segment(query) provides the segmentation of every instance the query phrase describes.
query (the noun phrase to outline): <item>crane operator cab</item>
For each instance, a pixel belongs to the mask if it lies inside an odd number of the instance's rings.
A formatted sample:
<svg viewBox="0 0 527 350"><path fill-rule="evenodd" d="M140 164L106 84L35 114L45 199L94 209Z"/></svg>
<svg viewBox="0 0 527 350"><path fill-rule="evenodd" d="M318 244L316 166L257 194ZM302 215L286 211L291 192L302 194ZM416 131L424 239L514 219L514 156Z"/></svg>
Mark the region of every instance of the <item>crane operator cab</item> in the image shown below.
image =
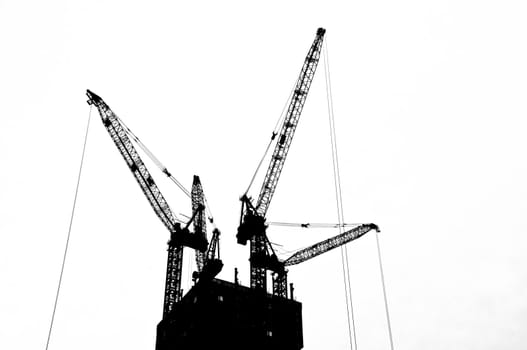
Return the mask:
<svg viewBox="0 0 527 350"><path fill-rule="evenodd" d="M265 224L265 218L247 211L243 218L243 221L238 228L238 232L236 236L238 244L246 245L247 241L256 235L264 235L267 227Z"/></svg>
<svg viewBox="0 0 527 350"><path fill-rule="evenodd" d="M170 232L171 236L170 241L167 243L171 246L184 246L192 248L197 250L201 252L205 252L208 246L208 242L206 238L195 234L191 233L187 227L182 228L180 223L176 223L173 231Z"/></svg>

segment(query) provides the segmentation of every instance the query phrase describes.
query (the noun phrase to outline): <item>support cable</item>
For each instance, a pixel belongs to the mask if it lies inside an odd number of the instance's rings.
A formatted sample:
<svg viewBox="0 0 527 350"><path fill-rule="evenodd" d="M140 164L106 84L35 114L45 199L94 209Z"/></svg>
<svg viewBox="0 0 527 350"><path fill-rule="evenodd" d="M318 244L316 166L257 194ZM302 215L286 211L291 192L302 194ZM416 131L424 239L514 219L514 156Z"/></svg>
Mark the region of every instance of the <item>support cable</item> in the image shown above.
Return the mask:
<svg viewBox="0 0 527 350"><path fill-rule="evenodd" d="M331 80L329 66L329 60L327 46L327 38L324 44L324 58L325 78L329 118L333 168L334 174L334 183L337 206L338 221L340 234L345 230L343 225L344 221L342 193L341 184L336 135L331 86ZM345 245L341 247L341 257L343 270L344 286L346 297L346 301L348 324L348 331L350 343L350 348L357 350L357 342L353 304L350 280L349 263L347 249Z"/></svg>
<svg viewBox="0 0 527 350"><path fill-rule="evenodd" d="M263 155L259 162L257 167L244 194L244 196L247 196L247 194L249 191L260 169L263 162L276 136L276 134L277 133L273 132L271 139L269 142Z"/></svg>
<svg viewBox="0 0 527 350"><path fill-rule="evenodd" d="M154 163L166 176L170 178L187 197L191 198L190 192L178 181L149 149L142 142L121 119L116 116L126 132L136 143Z"/></svg>
<svg viewBox="0 0 527 350"><path fill-rule="evenodd" d="M269 221L265 223L268 225L279 226L289 227L308 228L339 228L356 227L362 224L358 223L305 223L301 223L279 222L273 222Z"/></svg>
<svg viewBox="0 0 527 350"><path fill-rule="evenodd" d="M167 168L146 146L132 131L121 119L116 116L119 121L130 138L135 141L135 142L164 174L185 194L188 198L192 198L190 192L169 172ZM205 197L206 209L208 218L211 223L215 222L214 221L213 216L207 201Z"/></svg>
<svg viewBox="0 0 527 350"><path fill-rule="evenodd" d="M203 195L205 206L206 213L209 221L213 226L213 228L217 228L216 224L215 223L214 218L212 214L212 211L205 195L204 193Z"/></svg>
<svg viewBox="0 0 527 350"><path fill-rule="evenodd" d="M61 268L54 305L50 323L50 325L45 349L47 350L49 346L52 331L59 297L62 281L66 260L69 244L74 215L75 211L82 171L87 141L88 137L88 133L91 119L92 106L90 106L88 121L87 123L81 160L77 181L72 210L70 220L67 238L66 241Z"/></svg>
<svg viewBox="0 0 527 350"><path fill-rule="evenodd" d="M381 255L380 245L378 236L380 235L377 231L376 233L376 238L378 257L380 272L382 284L384 300L386 314L388 330L389 334L390 346L391 350L394 350L393 339L390 319L388 305L386 289L383 269Z"/></svg>
<svg viewBox="0 0 527 350"><path fill-rule="evenodd" d="M275 125L271 138L261 159L258 165L244 194L245 197L252 186L255 179L268 153L270 148L278 133L281 128L285 118L286 110L293 95L296 84L294 84L290 92L289 96L284 105L281 113Z"/></svg>

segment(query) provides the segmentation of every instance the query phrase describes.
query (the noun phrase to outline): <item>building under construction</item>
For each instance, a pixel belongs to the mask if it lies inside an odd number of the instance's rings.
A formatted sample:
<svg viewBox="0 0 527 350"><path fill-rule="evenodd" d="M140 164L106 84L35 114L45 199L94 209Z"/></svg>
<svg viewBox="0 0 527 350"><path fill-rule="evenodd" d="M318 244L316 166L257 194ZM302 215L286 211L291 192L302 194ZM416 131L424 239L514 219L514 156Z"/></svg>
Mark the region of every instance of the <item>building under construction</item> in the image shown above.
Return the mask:
<svg viewBox="0 0 527 350"><path fill-rule="evenodd" d="M379 230L375 224L357 225L349 230L298 252L284 260L279 260L266 234L267 226L266 214L275 190L320 58L325 29L319 28L306 57L291 97L279 132L273 133L272 140L275 144L270 163L258 196L253 200L246 192L241 197L242 206L240 223L236 237L239 244L250 246L250 287L239 285L237 277L233 283L215 279L223 266L219 253L219 243L220 231L214 227L210 240L207 235L206 222L206 202L199 178L195 175L191 192L186 194L192 199L192 217L188 220L180 220L173 213L135 148L134 143L144 149L144 146L99 96L88 90L88 103L97 107L104 125L156 214L170 232L163 317L157 328L156 350L224 349L281 350L298 350L303 348L302 321L302 304L293 299L292 287L288 290L286 267L300 263L358 238L372 230ZM183 254L184 247L195 250L197 271L193 274L194 286L183 296L181 285ZM165 167L160 167L163 173L181 186ZM272 288L267 287L268 273L272 275Z"/></svg>
<svg viewBox="0 0 527 350"><path fill-rule="evenodd" d="M221 349L251 349L258 350L271 349L298 350L303 348L301 304L294 300L271 295L247 287L216 279L196 284L179 302L175 304L172 310L159 324L157 328L156 350L162 350Z"/></svg>

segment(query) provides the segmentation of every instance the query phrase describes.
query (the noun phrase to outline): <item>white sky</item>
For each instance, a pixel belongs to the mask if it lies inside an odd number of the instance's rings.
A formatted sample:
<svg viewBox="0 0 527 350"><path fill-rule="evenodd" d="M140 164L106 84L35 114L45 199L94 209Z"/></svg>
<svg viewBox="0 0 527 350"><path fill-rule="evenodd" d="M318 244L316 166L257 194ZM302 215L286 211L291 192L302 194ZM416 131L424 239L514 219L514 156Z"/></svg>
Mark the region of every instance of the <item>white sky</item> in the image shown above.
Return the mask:
<svg viewBox="0 0 527 350"><path fill-rule="evenodd" d="M101 96L182 183L190 188L193 174L199 174L222 235L223 279L233 281L233 267L238 266L242 283L248 285L248 248L236 245L235 236L239 215L239 200L262 153L318 27L326 27L340 160L346 222L373 222L379 225L395 346L399 349L523 349L527 341L527 301L526 240L527 178L525 126L527 86L527 5L522 1L304 1L266 1L264 6L245 1L90 1L0 1L0 107L3 116L0 131L1 192L0 249L0 349L44 349L71 212L85 128L89 112L84 91L89 88ZM49 349L154 349L155 328L161 317L168 232L155 216L104 129L94 110L60 300ZM268 216L270 220L296 222L336 222L323 69L319 68ZM305 349L347 349L348 340L340 255L335 251L290 269L289 277L303 306ZM370 234L348 246L359 349L389 349L374 236ZM335 231L306 231L274 227L268 231L272 240L292 250L333 235ZM174 212L189 214L190 201L151 167Z"/></svg>

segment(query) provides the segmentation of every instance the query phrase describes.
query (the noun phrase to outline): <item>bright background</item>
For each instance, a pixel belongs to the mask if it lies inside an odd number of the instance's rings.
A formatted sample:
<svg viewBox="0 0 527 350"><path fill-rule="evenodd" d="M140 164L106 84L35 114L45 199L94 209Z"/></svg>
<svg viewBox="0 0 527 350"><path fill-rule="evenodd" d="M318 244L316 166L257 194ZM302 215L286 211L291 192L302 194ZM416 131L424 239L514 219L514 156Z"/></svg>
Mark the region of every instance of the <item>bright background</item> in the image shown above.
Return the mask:
<svg viewBox="0 0 527 350"><path fill-rule="evenodd" d="M252 176L318 27L326 27L346 222L373 222L379 225L395 349L523 349L527 341L526 211L527 207L526 123L527 105L527 5L522 1L268 1L260 3L244 1L0 1L0 163L0 232L0 349L44 349L66 240L89 109L84 92L89 88L101 96L181 182L190 189L193 174L199 174L221 234L221 252L225 267L220 277L231 282L237 265L242 283L248 285L248 248L236 244L235 235L239 217L239 198ZM154 349L156 324L161 320L168 232L155 216L107 134L94 109L62 288L49 349ZM271 221L306 222L336 222L323 68L318 70L268 216ZM304 349L349 349L340 252L335 251L290 269L289 278L295 285L296 298L303 303ZM389 349L374 234L369 234L348 246L359 349ZM286 250L294 250L330 236L337 232L271 227L268 236ZM153 174L175 213L190 213L190 201L150 165ZM185 257L184 276L190 276L192 256Z"/></svg>

